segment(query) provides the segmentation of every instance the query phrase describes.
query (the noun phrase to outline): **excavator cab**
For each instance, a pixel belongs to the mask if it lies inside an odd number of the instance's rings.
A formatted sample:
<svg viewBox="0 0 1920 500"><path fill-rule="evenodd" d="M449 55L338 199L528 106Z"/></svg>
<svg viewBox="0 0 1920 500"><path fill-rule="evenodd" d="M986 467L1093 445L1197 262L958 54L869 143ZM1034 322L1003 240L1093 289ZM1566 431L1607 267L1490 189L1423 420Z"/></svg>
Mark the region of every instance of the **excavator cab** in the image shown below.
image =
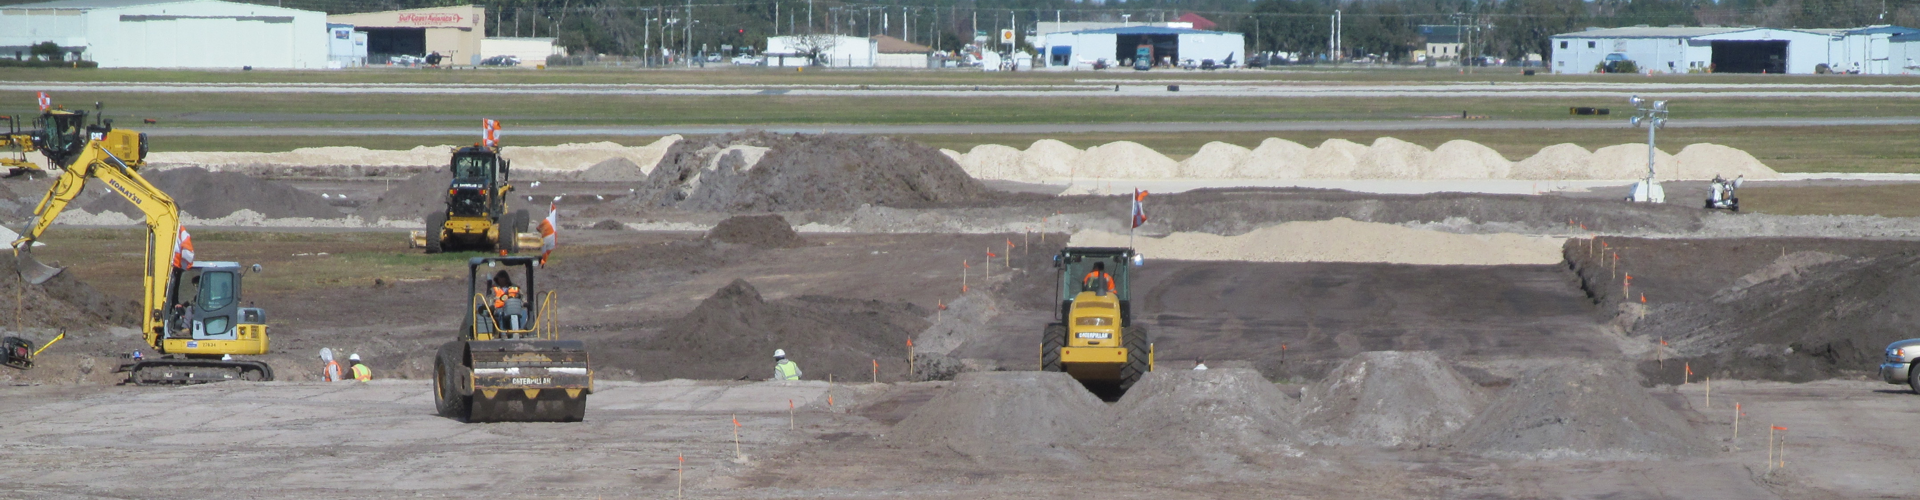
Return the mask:
<svg viewBox="0 0 1920 500"><path fill-rule="evenodd" d="M1130 266L1140 263L1137 253L1127 248L1069 247L1054 257L1054 265L1059 271L1055 296L1058 302L1054 321L1044 329L1041 346L1042 371L1066 372L1087 385L1107 385L1124 392L1153 368L1152 346L1147 329L1131 320Z"/></svg>
<svg viewBox="0 0 1920 500"><path fill-rule="evenodd" d="M166 321L165 352L188 355L217 357L228 354L264 354L268 350L264 309L243 306L241 299L243 268L236 262L195 262L190 269L176 269Z"/></svg>
<svg viewBox="0 0 1920 500"><path fill-rule="evenodd" d="M535 257L502 256L469 258L469 302L464 309L461 329L456 340L440 346L435 362L435 402L440 415L469 422L512 421L578 422L584 419L586 396L592 392L593 384L589 353L582 341L558 339L555 292L535 289ZM500 271L516 277L500 281ZM506 293L510 287L518 290L516 295Z"/></svg>

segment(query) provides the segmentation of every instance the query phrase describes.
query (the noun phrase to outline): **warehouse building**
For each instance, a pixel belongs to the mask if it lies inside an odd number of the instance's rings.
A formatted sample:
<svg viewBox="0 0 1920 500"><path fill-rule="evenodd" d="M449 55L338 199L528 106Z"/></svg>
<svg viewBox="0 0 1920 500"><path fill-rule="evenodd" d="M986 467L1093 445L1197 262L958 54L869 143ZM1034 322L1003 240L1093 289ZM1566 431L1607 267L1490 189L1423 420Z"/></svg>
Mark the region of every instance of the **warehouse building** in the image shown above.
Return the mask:
<svg viewBox="0 0 1920 500"><path fill-rule="evenodd" d="M1640 71L1672 73L1701 72L1815 74L1823 67L1835 72L1858 72L1864 74L1909 74L1920 70L1908 53L1920 58L1920 30L1885 25L1846 29L1804 29L1696 27L1655 27L1598 28L1552 36L1552 70L1557 73L1588 73L1610 60L1632 60Z"/></svg>
<svg viewBox="0 0 1920 500"><path fill-rule="evenodd" d="M325 13L213 0L61 0L57 1L0 6L0 53L24 58L32 45L52 41L70 56L94 62L105 68L233 68L316 69L329 65L329 33Z"/></svg>
<svg viewBox="0 0 1920 500"><path fill-rule="evenodd" d="M1155 64L1211 60L1224 65L1241 65L1245 59L1246 52L1243 34L1170 27L1131 26L1048 34L1042 42L1043 61L1048 68L1070 68L1087 65L1101 58L1114 63L1132 60L1142 47L1150 48Z"/></svg>
<svg viewBox="0 0 1920 500"><path fill-rule="evenodd" d="M813 35L779 36L768 37L765 53L766 66L823 66L845 68L860 68L873 67L879 57L880 41L872 38L839 35L817 34Z"/></svg>
<svg viewBox="0 0 1920 500"><path fill-rule="evenodd" d="M485 55L481 42L486 36L486 13L484 8L471 5L460 6L428 8L327 16L327 22L352 25L356 31L367 33L369 64L385 64L394 56L423 56L437 52L445 58L443 64L458 65L478 65Z"/></svg>

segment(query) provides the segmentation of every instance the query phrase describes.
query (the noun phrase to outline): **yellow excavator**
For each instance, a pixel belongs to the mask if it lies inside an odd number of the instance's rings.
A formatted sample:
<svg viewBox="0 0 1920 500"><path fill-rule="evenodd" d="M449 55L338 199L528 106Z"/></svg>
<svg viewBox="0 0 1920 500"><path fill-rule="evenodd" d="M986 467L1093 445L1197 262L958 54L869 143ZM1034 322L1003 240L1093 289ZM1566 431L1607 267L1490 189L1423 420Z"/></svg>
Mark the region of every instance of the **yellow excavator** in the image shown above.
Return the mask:
<svg viewBox="0 0 1920 500"><path fill-rule="evenodd" d="M40 173L45 173L38 165L26 159L26 153L38 149L33 143L34 134L29 133L21 129L18 118L14 116L0 116L0 121L6 122L7 133L0 135L0 149L4 149L13 154L12 158L0 158L0 168L5 168L5 173L0 173L0 177L12 177Z"/></svg>
<svg viewBox="0 0 1920 500"><path fill-rule="evenodd" d="M456 340L441 345L436 354L434 373L434 392L437 412L444 416L468 422L578 422L584 419L587 396L594 391L589 352L582 341L558 339L556 293L536 290L534 269L538 256L474 257L468 260L470 301L462 311L462 325ZM482 282L482 268L503 268ZM517 285L510 269L518 267L522 272Z"/></svg>
<svg viewBox="0 0 1920 500"><path fill-rule="evenodd" d="M265 310L241 305L243 266L234 262L195 261L180 246L183 233L178 209L173 199L140 176L149 145L144 133L113 128L110 120L100 119L97 103L93 123L87 124L88 112L50 109L37 119L26 149L39 151L50 161L49 170L62 172L38 205L20 238L12 243L19 275L29 283L42 284L64 270L40 263L33 255L33 245L91 180L98 180L144 213L147 236L142 303L142 335L159 356L137 356L120 368L134 384L189 384L233 380L272 380L273 372L267 364L256 361L225 359L235 355L259 355L269 351Z"/></svg>

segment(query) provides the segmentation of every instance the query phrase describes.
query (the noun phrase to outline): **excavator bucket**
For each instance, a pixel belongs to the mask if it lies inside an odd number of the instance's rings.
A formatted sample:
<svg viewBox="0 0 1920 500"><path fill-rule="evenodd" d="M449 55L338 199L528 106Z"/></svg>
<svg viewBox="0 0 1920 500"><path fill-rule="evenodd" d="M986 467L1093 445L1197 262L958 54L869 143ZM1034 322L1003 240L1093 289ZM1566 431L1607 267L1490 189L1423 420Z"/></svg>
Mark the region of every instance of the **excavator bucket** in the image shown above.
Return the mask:
<svg viewBox="0 0 1920 500"><path fill-rule="evenodd" d="M558 340L493 340L466 342L471 366L471 411L467 418L468 422L575 422L584 419L587 395L592 392L592 376L589 355L583 342Z"/></svg>
<svg viewBox="0 0 1920 500"><path fill-rule="evenodd" d="M32 284L42 284L62 272L64 268L51 266L41 263L32 256L31 248L32 242L15 249L15 258L16 270L23 279Z"/></svg>

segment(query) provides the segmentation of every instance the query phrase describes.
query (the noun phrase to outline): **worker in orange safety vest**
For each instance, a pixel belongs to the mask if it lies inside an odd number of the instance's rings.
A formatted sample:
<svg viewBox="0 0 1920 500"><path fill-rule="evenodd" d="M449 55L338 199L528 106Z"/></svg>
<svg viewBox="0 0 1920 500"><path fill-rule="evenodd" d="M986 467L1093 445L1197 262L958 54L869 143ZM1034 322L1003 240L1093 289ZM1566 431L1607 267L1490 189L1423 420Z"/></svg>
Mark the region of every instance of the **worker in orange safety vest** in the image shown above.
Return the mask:
<svg viewBox="0 0 1920 500"><path fill-rule="evenodd" d="M1104 266L1102 262L1095 262L1092 269L1083 279L1083 290L1092 291L1100 295L1115 293L1116 289L1112 275L1104 271ZM1105 288L1105 293L1101 293L1101 288Z"/></svg>

